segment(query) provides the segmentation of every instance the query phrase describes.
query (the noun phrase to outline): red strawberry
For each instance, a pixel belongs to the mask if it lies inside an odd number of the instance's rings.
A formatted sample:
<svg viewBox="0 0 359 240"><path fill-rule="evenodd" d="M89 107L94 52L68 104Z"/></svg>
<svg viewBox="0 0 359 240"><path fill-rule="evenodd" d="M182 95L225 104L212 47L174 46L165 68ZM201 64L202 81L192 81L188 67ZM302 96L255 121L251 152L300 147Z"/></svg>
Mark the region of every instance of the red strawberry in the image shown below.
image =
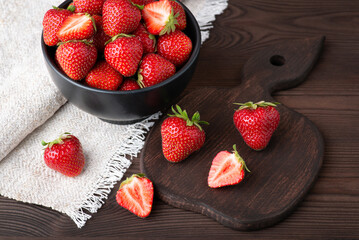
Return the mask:
<svg viewBox="0 0 359 240"><path fill-rule="evenodd" d="M156 1L158 0L143 0L143 5L145 5Z"/></svg>
<svg viewBox="0 0 359 240"><path fill-rule="evenodd" d="M141 87L142 88L151 86L159 83L167 79L175 74L176 69L174 65L170 62L164 58L157 54L153 53L149 53L141 61L138 73L138 83Z"/></svg>
<svg viewBox="0 0 359 240"><path fill-rule="evenodd" d="M155 1L144 6L142 11L142 15L146 25L148 31L152 34L157 35L161 35L175 31L175 26L178 22L177 21L177 16L175 15L170 2L167 0L163 0L159 1Z"/></svg>
<svg viewBox="0 0 359 240"><path fill-rule="evenodd" d="M65 19L57 33L58 38L63 42L65 42L71 40L81 40L88 39L94 35L96 31L96 26L93 18L88 14L81 13L77 13L70 16Z"/></svg>
<svg viewBox="0 0 359 240"><path fill-rule="evenodd" d="M133 34L139 37L140 40L144 49L144 54L146 53L150 53L155 52L156 48L156 39L154 35L149 33L145 27L141 24L140 23L138 27Z"/></svg>
<svg viewBox="0 0 359 240"><path fill-rule="evenodd" d="M106 61L113 67L120 72L123 76L128 77L133 76L136 72L143 53L143 48L141 43L139 39L133 35L119 34L111 39L112 42L108 43L105 48L104 52Z"/></svg>
<svg viewBox="0 0 359 240"><path fill-rule="evenodd" d="M118 204L136 215L142 218L148 217L152 209L154 191L152 182L142 174L133 174L131 177L122 182L118 191L117 190L116 199Z"/></svg>
<svg viewBox="0 0 359 240"><path fill-rule="evenodd" d="M134 79L127 79L123 81L122 85L121 85L119 90L122 91L128 91L140 89L140 87Z"/></svg>
<svg viewBox="0 0 359 240"><path fill-rule="evenodd" d="M99 52L101 52L104 50L106 42L110 40L111 38L111 37L105 34L103 30L103 24L102 17L98 15L94 15L92 16L95 21L97 31L93 37L93 44L95 45Z"/></svg>
<svg viewBox="0 0 359 240"><path fill-rule="evenodd" d="M158 54L162 56L171 62L177 67L183 65L188 59L191 53L192 49L192 44L191 40L187 35L182 32L178 30L175 31L175 32L161 36L159 37L157 47Z"/></svg>
<svg viewBox="0 0 359 240"><path fill-rule="evenodd" d="M94 68L90 71L85 80L88 85L92 87L107 90L117 90L122 82L123 78L121 74L118 72L105 61L104 60L97 63Z"/></svg>
<svg viewBox="0 0 359 240"><path fill-rule="evenodd" d="M186 19L186 14L183 8L178 2L174 0L170 0L170 2L174 12L174 15L177 15L177 20L176 29L180 30L184 30L185 29L187 24Z"/></svg>
<svg viewBox="0 0 359 240"><path fill-rule="evenodd" d="M144 0L130 0L133 4L142 5L144 5Z"/></svg>
<svg viewBox="0 0 359 240"><path fill-rule="evenodd" d="M99 14L100 16L102 13L102 8L105 0L73 0L73 4L76 8L75 12L80 13L87 13L91 15Z"/></svg>
<svg viewBox="0 0 359 240"><path fill-rule="evenodd" d="M208 186L212 188L216 188L225 186L238 184L243 179L245 174L244 169L250 172L246 165L244 160L241 158L236 149L236 145L234 145L233 148L234 149L233 153L226 151L222 151L217 154L213 160L209 173L208 180Z"/></svg>
<svg viewBox="0 0 359 240"><path fill-rule="evenodd" d="M76 80L80 80L84 78L95 64L97 57L97 51L94 45L90 44L85 41L71 41L62 44L58 47L56 51L55 58L60 67L71 79Z"/></svg>
<svg viewBox="0 0 359 240"><path fill-rule="evenodd" d="M57 38L57 33L63 22L67 17L73 14L70 10L53 7L53 9L48 10L45 14L43 20L43 38L46 45L51 46L55 46L59 41L58 36ZM69 9L73 10L75 9L71 8Z"/></svg>
<svg viewBox="0 0 359 240"><path fill-rule="evenodd" d="M204 121L200 121L200 116L198 112L193 115L192 119L189 119L187 112L176 105L177 112L172 108L174 115L169 115L170 117L164 120L161 126L162 148L164 156L168 161L176 163L186 159L189 155L198 150L202 147L205 141L205 133L199 124L209 124Z"/></svg>
<svg viewBox="0 0 359 240"><path fill-rule="evenodd" d="M132 4L130 0L107 0L103 6L103 28L106 34L112 37L121 33L130 33L134 31L138 26L140 22L141 18L141 11L137 7Z"/></svg>
<svg viewBox="0 0 359 240"><path fill-rule="evenodd" d="M236 127L242 136L246 144L250 147L255 150L261 150L265 148L268 144L273 133L278 126L280 119L280 115L275 107L280 103L274 103L261 101L256 103L248 102L243 104L239 103L234 103L241 107L234 113L233 120Z"/></svg>
<svg viewBox="0 0 359 240"><path fill-rule="evenodd" d="M46 142L42 141L42 145L46 147L44 152L44 156L45 164L49 167L65 175L70 177L74 177L80 174L85 164L85 160L81 143L75 136L69 133L65 133L55 140L51 142Z"/></svg>

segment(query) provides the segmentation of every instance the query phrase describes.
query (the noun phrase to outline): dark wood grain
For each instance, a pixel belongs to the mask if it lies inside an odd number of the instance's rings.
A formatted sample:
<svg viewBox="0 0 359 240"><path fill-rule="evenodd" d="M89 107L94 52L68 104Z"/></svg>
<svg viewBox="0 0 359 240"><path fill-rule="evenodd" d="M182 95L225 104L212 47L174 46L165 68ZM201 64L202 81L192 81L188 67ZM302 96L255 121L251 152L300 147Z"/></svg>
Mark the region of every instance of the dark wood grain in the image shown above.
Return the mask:
<svg viewBox="0 0 359 240"><path fill-rule="evenodd" d="M184 161L176 164L167 161L162 154L161 135L161 121L153 128L147 138L145 146L140 157L141 171L153 181L157 193L160 198L171 205L201 213L210 217L226 226L240 230L252 230L267 227L276 223L291 213L313 184L321 167L324 149L323 139L316 127L305 117L283 106L278 107L281 117L280 124L269 145L264 151L254 151L247 147L233 124L234 102L264 101L273 101L271 93L276 90L281 90L296 86L303 81L316 62L322 49L324 37L306 39L281 41L275 45L269 46L252 56L244 65L240 85L230 89L204 88L191 92L177 103L191 114L199 110L203 120L210 122L210 127L205 127L206 137L206 142L200 151L193 154ZM212 189L207 186L207 179L212 160L219 151L228 150L236 143L240 155L244 158L251 171L241 184L220 189ZM166 114L163 119L167 118Z"/></svg>
<svg viewBox="0 0 359 240"><path fill-rule="evenodd" d="M87 223L81 230L66 216L50 209L34 205L17 202L0 196L0 240L5 236L22 237L26 239L33 237L85 238L92 237L134 239L188 238L205 239L359 239L359 85L358 81L359 71L359 32L357 27L359 22L359 2L351 0L301 0L285 1L263 0L229 0L229 6L216 20L209 39L203 44L195 73L185 93L204 87L233 87L239 84L241 70L246 60L258 51L282 39L295 39L325 35L326 39L323 52L317 64L305 81L295 88L274 93L274 98L288 107L306 116L316 125L322 134L325 142L324 160L318 178L310 192L291 215L275 226L252 232L244 232L233 230L203 215L172 207L155 198L153 211L148 219L140 219L119 208L115 200L115 193L119 183L111 193L103 206ZM125 177L140 171L139 159L133 159L133 163Z"/></svg>

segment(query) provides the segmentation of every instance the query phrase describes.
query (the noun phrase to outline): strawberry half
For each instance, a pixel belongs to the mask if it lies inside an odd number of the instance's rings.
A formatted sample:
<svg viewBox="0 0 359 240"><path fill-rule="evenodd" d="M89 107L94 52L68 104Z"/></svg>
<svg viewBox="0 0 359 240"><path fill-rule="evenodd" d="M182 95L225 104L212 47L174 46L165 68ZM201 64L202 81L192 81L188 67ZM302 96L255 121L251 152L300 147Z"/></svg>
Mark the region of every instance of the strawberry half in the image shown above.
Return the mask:
<svg viewBox="0 0 359 240"><path fill-rule="evenodd" d="M178 14L175 15L170 2L167 0L156 1L145 5L142 11L142 15L146 25L148 31L152 34L157 35L161 35L175 31L176 28L175 25L178 24L177 19Z"/></svg>
<svg viewBox="0 0 359 240"><path fill-rule="evenodd" d="M82 40L91 38L95 33L96 31L96 25L94 20L89 14L85 13L78 13L70 16L65 19L57 33L58 38L63 42L65 42L71 40Z"/></svg>
<svg viewBox="0 0 359 240"><path fill-rule="evenodd" d="M268 144L274 131L275 131L278 126L280 119L280 115L275 107L280 103L275 103L269 102L262 101L255 103L251 102L243 103L234 103L240 105L239 109L234 113L233 118L234 123L236 127L242 136L246 144L250 147L255 150L261 150L265 148Z"/></svg>
<svg viewBox="0 0 359 240"><path fill-rule="evenodd" d="M164 156L168 161L176 163L181 161L185 159L194 152L199 150L203 145L205 141L205 133L200 124L208 124L208 122L200 121L200 115L198 112L194 113L192 119L189 118L186 110L182 110L177 104L176 106L177 110L176 112L172 106L173 115L169 115L170 117L164 120L161 126L162 149Z"/></svg>
<svg viewBox="0 0 359 240"><path fill-rule="evenodd" d="M236 149L236 145L234 145L233 148L234 149L233 153L226 151L222 151L217 154L213 160L209 173L208 180L208 186L212 188L217 188L225 186L238 184L243 179L245 174L244 170L250 172L246 165L244 160L241 158Z"/></svg>
<svg viewBox="0 0 359 240"><path fill-rule="evenodd" d="M85 80L88 85L95 88L107 90L117 90L122 82L123 78L121 74L114 69L110 64L103 60L103 61L98 62L91 71L90 71Z"/></svg>
<svg viewBox="0 0 359 240"><path fill-rule="evenodd" d="M142 218L148 217L152 209L154 191L152 182L147 178L146 178L144 174L133 174L131 177L122 182L118 191L117 190L116 199L118 204L136 215Z"/></svg>
<svg viewBox="0 0 359 240"><path fill-rule="evenodd" d="M72 177L78 176L82 171L84 167L85 163L85 158L83 153L82 146L78 138L73 135L69 133L65 133L58 138L51 142L46 142L42 141L42 145L46 147L44 153L44 160L46 165L51 168L67 176Z"/></svg>

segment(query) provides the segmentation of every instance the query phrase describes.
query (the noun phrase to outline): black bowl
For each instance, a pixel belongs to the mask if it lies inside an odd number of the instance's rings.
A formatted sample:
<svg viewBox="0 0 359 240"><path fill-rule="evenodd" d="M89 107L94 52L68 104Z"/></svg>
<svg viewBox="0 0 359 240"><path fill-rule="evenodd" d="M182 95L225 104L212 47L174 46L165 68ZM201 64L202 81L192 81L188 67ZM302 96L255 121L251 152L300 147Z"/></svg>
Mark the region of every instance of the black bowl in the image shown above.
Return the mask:
<svg viewBox="0 0 359 240"><path fill-rule="evenodd" d="M120 124L127 124L137 122L144 119L157 112L165 109L172 105L186 87L192 76L196 66L201 44L201 39L200 30L197 22L193 15L181 2L187 16L187 26L184 31L186 35L190 37L193 45L192 52L187 62L181 68L177 69L176 74L164 81L156 85L138 90L128 91L110 91L98 89L87 86L81 82L77 82L69 78L56 64L54 58L56 47L50 47L46 45L41 36L41 43L46 65L53 81L67 100L82 110L99 118L105 121ZM58 7L65 8L73 0L67 0Z"/></svg>

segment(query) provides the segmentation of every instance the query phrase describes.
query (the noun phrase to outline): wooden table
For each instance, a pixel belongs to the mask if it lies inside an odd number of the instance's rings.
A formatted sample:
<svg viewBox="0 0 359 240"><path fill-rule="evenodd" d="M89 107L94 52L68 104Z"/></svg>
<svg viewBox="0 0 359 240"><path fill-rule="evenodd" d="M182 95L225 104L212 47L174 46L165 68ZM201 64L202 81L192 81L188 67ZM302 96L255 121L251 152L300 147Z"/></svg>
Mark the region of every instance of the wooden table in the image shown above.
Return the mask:
<svg viewBox="0 0 359 240"><path fill-rule="evenodd" d="M359 238L359 27L359 0L306 0L284 1L262 0L229 0L229 6L222 15L218 16L210 37L203 45L195 75L185 92L205 86L231 87L237 85L243 64L255 52L281 39L292 39L325 35L326 39L324 50L317 64L305 82L296 88L279 92L274 95L276 100L303 114L316 124L324 137L325 143L325 151L323 165L316 183L304 200L288 218L274 226L261 230L249 232L241 232L225 227L205 216L172 207L155 198L152 214L146 219L139 219L118 206L115 200L116 186L103 207L79 230L69 217L47 208L35 205L27 204L0 197L0 239L5 236L30 237L44 237L49 236L75 238L82 237L111 237L128 239L143 238L172 238L267 239L304 239L333 238L348 239ZM125 177L139 171L139 159L135 159Z"/></svg>

